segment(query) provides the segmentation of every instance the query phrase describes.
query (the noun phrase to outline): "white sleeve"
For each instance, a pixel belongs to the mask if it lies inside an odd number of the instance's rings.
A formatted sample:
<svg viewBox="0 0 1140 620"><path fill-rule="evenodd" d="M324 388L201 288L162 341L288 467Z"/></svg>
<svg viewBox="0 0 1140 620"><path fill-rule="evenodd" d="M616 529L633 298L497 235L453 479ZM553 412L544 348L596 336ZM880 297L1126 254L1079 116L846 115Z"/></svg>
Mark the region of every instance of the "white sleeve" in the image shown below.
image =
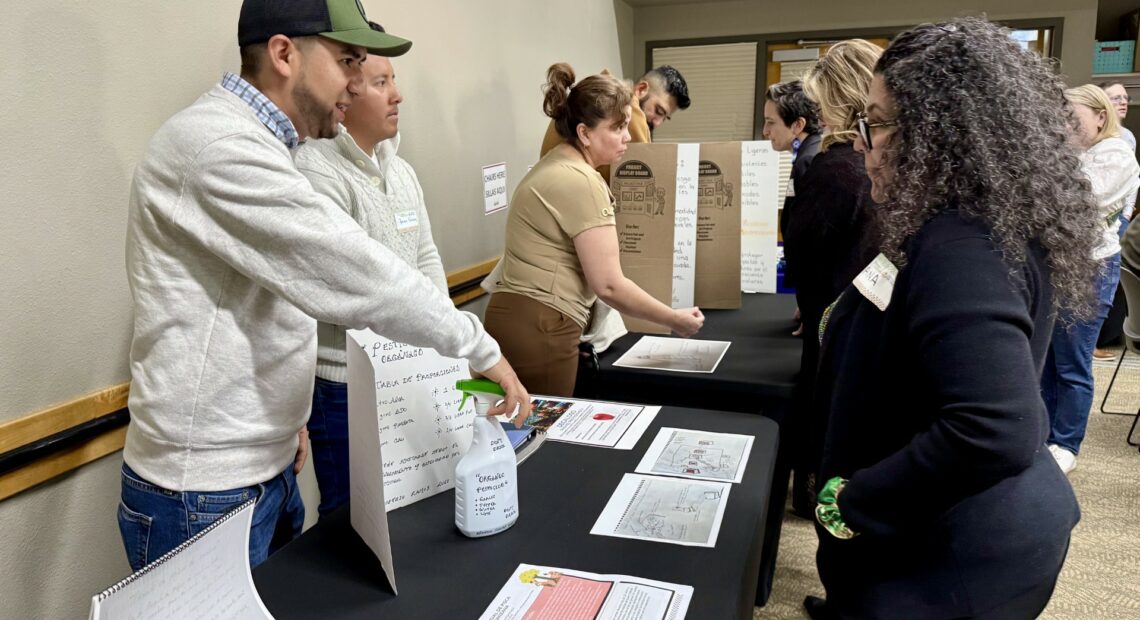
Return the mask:
<svg viewBox="0 0 1140 620"><path fill-rule="evenodd" d="M444 292L380 243L370 238L360 225L329 199L315 192L289 159L280 157L264 136L252 132L228 136L205 147L196 158L170 220L239 272L287 300L317 320L351 328L367 327L389 338L416 346L431 347L447 357L466 358L477 372L488 369L501 359L498 346L472 314L458 311Z"/></svg>

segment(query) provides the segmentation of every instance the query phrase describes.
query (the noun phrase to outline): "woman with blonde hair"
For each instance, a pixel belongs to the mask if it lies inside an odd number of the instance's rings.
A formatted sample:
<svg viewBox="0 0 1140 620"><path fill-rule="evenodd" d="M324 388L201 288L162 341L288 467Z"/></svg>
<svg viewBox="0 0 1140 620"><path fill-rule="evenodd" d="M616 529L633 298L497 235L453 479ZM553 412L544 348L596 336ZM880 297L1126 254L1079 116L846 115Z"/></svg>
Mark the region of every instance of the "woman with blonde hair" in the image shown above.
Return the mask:
<svg viewBox="0 0 1140 620"><path fill-rule="evenodd" d="M785 214L784 235L787 276L795 282L796 295L804 329L804 344L794 398L794 416L788 441L797 446L798 462L794 463L793 508L797 514L810 518L815 496L814 472L818 463L822 430L820 422L813 422L809 414L819 348L818 327L824 311L874 256L873 243L868 241L871 202L869 181L860 155L854 151L852 144L856 136L857 115L864 107L873 68L882 50L868 41L856 39L837 43L822 57L804 79L804 93L818 106L819 116L826 129L819 152L797 184L795 208Z"/></svg>
<svg viewBox="0 0 1140 620"><path fill-rule="evenodd" d="M1091 84L1065 90L1065 98L1071 105L1076 129L1071 142L1081 154L1081 170L1091 183L1103 229L1099 243L1092 251L1092 258L1100 263L1100 272L1096 284L1097 296L1092 316L1078 321L1062 313L1055 327L1041 382L1043 398L1049 413L1051 425L1048 447L1061 469L1067 474L1074 469L1093 400L1092 358L1098 334L1111 307L1120 276L1119 218L1140 185L1140 169L1131 148L1120 136L1120 125L1111 101L1102 89Z"/></svg>
<svg viewBox="0 0 1140 620"><path fill-rule="evenodd" d="M613 75L593 75L576 83L572 67L562 62L549 67L543 109L564 141L547 153L521 181L510 202L501 275L485 314L485 328L499 343L504 355L510 358L520 379L535 393L553 396L572 396L577 375L580 339L596 298L627 315L662 324L685 338L698 332L705 319L698 308L672 309L651 296L622 274L612 194L596 167L616 163L630 142L631 90Z"/></svg>

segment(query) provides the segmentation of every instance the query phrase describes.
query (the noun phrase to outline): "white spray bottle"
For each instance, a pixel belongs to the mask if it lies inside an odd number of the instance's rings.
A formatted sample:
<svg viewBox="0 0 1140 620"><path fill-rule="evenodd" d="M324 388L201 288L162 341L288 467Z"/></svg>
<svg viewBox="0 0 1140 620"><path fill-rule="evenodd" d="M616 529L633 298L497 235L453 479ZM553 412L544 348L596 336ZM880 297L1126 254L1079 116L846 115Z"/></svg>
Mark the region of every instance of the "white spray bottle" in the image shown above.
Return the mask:
<svg viewBox="0 0 1140 620"><path fill-rule="evenodd" d="M472 442L469 449L455 466L455 521L459 530L468 537L482 537L499 533L513 526L518 517L517 474L516 457L509 440L499 421L487 413L491 406L506 394L497 383L483 379L458 380L455 387L464 393L461 408L469 395L475 399L476 413L472 428Z"/></svg>

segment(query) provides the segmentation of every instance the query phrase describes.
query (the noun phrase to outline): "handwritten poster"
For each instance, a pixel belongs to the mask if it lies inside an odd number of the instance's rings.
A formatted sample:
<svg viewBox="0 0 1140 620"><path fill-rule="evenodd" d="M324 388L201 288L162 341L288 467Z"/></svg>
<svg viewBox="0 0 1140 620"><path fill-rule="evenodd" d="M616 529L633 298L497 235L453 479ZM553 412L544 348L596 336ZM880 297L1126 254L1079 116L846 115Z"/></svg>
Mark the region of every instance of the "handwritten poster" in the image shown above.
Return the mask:
<svg viewBox="0 0 1140 620"><path fill-rule="evenodd" d="M677 308L690 307L694 305L694 293L696 269L698 208L697 193L700 144L677 144L676 181L676 205L674 229L674 258L672 300L672 307Z"/></svg>
<svg viewBox="0 0 1140 620"><path fill-rule="evenodd" d="M482 167L482 179L484 194L484 200L485 216L506 209L508 205L506 163L503 162Z"/></svg>
<svg viewBox="0 0 1140 620"><path fill-rule="evenodd" d="M776 272L778 259L777 235L778 231L779 185L779 156L768 141L749 141L741 143L741 291L775 293L777 286Z"/></svg>
<svg viewBox="0 0 1140 620"><path fill-rule="evenodd" d="M374 407L383 459L385 508L389 511L453 488L454 466L470 445L474 415L473 401L469 400L461 411L459 407L463 395L453 388L457 380L470 378L467 361L442 357L432 349L416 347L393 341L366 330L352 332L374 368Z"/></svg>

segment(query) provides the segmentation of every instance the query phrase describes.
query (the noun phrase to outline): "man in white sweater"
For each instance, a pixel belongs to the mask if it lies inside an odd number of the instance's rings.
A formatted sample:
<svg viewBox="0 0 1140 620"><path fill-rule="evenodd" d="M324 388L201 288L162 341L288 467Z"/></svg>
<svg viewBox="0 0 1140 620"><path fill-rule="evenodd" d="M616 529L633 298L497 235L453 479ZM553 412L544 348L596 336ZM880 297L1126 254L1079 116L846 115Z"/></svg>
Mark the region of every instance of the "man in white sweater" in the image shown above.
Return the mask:
<svg viewBox="0 0 1140 620"><path fill-rule="evenodd" d="M295 167L290 151L305 137L334 137L352 98L363 88L361 68L367 53L396 54L406 51L411 42L370 29L357 0L244 0L238 22L243 75L226 74L221 83L162 125L136 170L131 192L126 257L135 318L131 355L130 425L125 446L119 524L131 566L136 569L164 554L246 499L258 498L250 540L250 559L256 566L272 549L299 533L304 513L294 478L306 455L304 427L309 414L317 347L317 321L368 328L394 339L469 360L473 369L502 384L508 396L498 410L528 409L528 394L475 316L457 311L444 292L368 234L336 204L316 192Z"/></svg>
<svg viewBox="0 0 1140 620"><path fill-rule="evenodd" d="M361 93L353 98L351 109L345 112L344 131L331 140L311 140L297 150L294 159L299 171L309 179L316 191L330 198L374 239L384 244L406 263L419 271L444 293L447 289L446 278L432 234L421 186L411 166L396 154L401 139L398 133L399 106L403 99L397 86L391 61L385 56L371 55L363 66L364 82ZM312 444L312 457L321 496L319 511L323 517L345 503L350 496L347 430L347 406L346 327L321 321L318 326L318 351L315 385L308 428ZM379 24L372 27L383 32Z"/></svg>

